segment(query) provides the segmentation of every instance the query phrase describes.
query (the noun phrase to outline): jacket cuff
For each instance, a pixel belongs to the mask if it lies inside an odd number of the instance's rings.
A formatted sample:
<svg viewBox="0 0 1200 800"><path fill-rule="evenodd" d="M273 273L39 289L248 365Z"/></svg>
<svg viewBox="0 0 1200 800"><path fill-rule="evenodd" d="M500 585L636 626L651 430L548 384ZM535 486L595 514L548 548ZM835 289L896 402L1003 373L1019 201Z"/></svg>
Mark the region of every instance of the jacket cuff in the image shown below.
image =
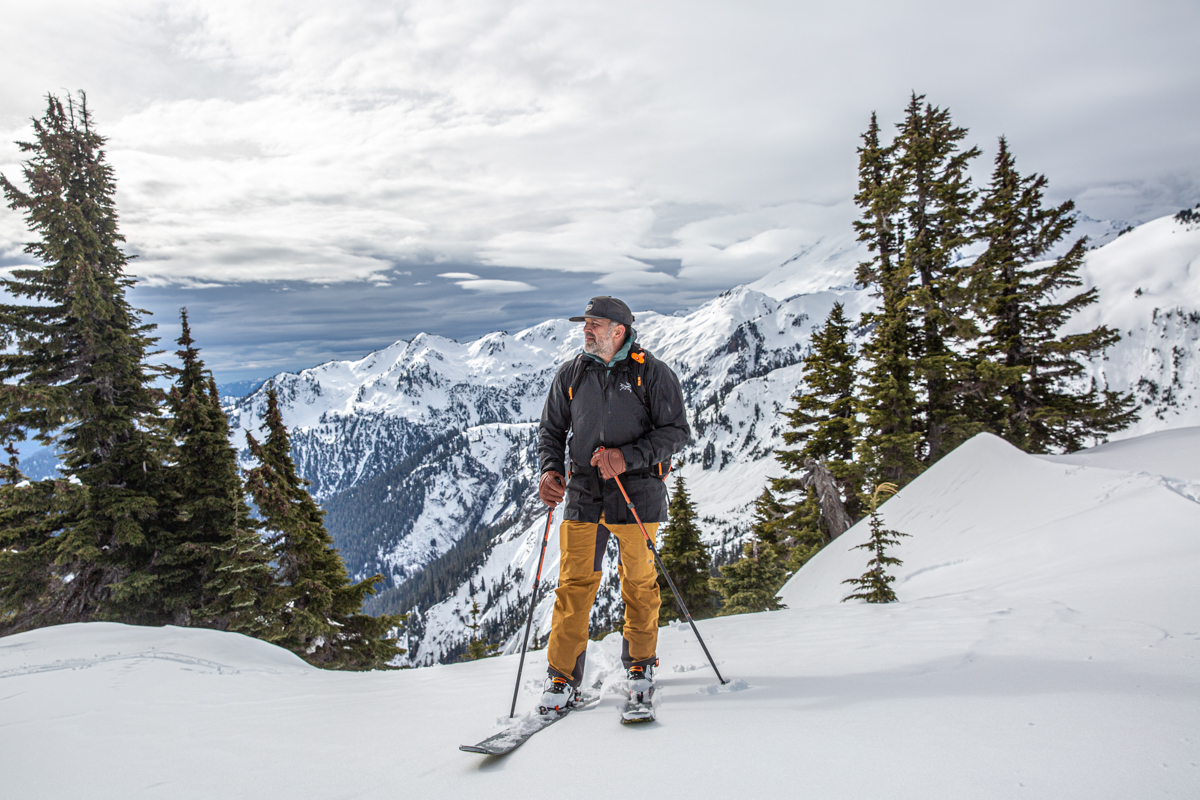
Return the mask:
<svg viewBox="0 0 1200 800"><path fill-rule="evenodd" d="M638 453L633 445L627 445L619 448L625 460L626 470L641 469L649 466L648 464L638 463Z"/></svg>

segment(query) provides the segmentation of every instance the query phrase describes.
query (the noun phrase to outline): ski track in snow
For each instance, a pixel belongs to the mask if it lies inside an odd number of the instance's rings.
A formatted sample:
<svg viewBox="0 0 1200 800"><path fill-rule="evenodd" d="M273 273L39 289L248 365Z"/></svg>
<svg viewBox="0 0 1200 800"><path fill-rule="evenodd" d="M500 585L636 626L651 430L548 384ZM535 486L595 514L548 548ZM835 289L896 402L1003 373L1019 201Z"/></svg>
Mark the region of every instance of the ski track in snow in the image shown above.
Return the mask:
<svg viewBox="0 0 1200 800"><path fill-rule="evenodd" d="M513 754L497 759L457 751L505 725L518 659L512 654L471 663L392 672L330 673L310 668L289 652L238 635L193 629L132 627L106 623L58 626L0 639L0 743L5 797L336 798L388 796L524 798L559 796L565 789L558 768L569 763L572 796L607 799L636 787L666 798L792 796L819 798L1107 798L1200 797L1200 504L1173 491L1166 481L1193 482L1198 428L1138 438L1062 457L1032 457L986 434L969 441L882 506L885 523L912 535L895 548L897 604L840 603L868 556L851 548L869 533L861 523L816 556L783 589L786 610L699 621L698 626L729 685L720 686L686 624L661 629L658 722L632 728L619 724L619 638L590 642L586 682L605 681L601 702L538 734ZM541 691L546 653L534 650L525 663L517 714L527 714ZM521 536L502 545L529 555Z"/></svg>

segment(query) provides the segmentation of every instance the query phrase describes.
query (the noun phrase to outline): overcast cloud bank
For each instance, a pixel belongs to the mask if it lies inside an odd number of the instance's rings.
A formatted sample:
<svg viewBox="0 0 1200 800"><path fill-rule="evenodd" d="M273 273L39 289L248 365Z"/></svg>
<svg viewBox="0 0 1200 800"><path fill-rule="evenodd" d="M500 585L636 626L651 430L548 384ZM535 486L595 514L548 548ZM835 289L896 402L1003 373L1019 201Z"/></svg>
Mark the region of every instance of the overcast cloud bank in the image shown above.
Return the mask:
<svg viewBox="0 0 1200 800"><path fill-rule="evenodd" d="M16 178L20 155L12 141L27 138L46 91L87 90L117 174L122 222L137 273L165 309L237 298L256 307L238 328L253 343L255 325L279 328L273 313L299 314L316 340L353 336L331 328L378 315L395 323L372 347L425 329L457 337L541 320L603 291L639 297L641 306L671 312L724 288L752 281L803 250L852 238L858 138L874 109L886 125L897 121L911 90L950 110L986 153L976 164L977 179L986 180L996 136L1007 134L1022 170L1047 173L1053 201L1073 197L1091 217L1146 220L1200 201L1199 74L1194 58L1200 6L1185 2L1025 2L967 7L946 1L835 4L672 2L656 3L441 0L259 3L53 0L33 6L9 4L4 16L13 35L0 58L7 78L0 90L0 171ZM0 265L20 263L26 233L17 214L0 213ZM257 301L301 284L347 287L307 306ZM289 366L299 366L285 336L270 342ZM348 318L335 324L339 303L353 299ZM245 378L259 359L248 355L237 367Z"/></svg>

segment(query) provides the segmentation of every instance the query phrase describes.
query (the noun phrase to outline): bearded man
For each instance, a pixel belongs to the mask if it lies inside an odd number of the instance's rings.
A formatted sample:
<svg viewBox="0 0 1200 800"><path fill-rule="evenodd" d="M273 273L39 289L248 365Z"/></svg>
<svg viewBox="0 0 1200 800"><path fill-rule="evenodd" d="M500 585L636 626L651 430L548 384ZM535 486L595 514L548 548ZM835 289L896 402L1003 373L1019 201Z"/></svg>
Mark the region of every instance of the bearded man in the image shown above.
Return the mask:
<svg viewBox="0 0 1200 800"><path fill-rule="evenodd" d="M539 444L541 472L539 496L552 509L565 499L564 520L560 528L560 571L548 648L549 676L538 710L543 715L559 713L575 703L583 676L590 614L600 582L603 556L610 534L619 544L618 571L625 610L622 650L631 695L645 706L644 713L650 717L660 600L653 554L615 482L618 476L652 538L669 511L665 482L671 459L691 437L679 381L673 370L636 344L633 315L625 302L610 296L593 297L582 316L569 318L583 323L584 351L559 368L551 385L541 418Z"/></svg>

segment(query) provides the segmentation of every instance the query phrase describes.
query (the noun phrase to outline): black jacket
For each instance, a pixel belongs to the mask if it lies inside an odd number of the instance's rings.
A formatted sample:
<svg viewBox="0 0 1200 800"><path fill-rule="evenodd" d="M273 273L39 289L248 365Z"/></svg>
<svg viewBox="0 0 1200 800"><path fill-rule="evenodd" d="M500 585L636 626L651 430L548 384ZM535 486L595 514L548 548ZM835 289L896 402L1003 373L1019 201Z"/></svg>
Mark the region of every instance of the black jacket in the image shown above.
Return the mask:
<svg viewBox="0 0 1200 800"><path fill-rule="evenodd" d="M552 382L540 422L539 455L542 473L553 470L569 476L565 501L565 519L598 523L602 510L607 521L617 525L635 523L614 480L602 480L589 460L598 446L621 449L628 470L620 478L643 522L666 522L668 506L665 473L669 460L685 446L690 435L679 379L668 366L635 345L632 352L645 355L641 365L628 355L609 369L591 356L581 355L560 367ZM583 371L571 400L567 394L577 359L581 360ZM642 394L637 391L637 376L642 375ZM656 466L662 463L664 474L660 477Z"/></svg>

